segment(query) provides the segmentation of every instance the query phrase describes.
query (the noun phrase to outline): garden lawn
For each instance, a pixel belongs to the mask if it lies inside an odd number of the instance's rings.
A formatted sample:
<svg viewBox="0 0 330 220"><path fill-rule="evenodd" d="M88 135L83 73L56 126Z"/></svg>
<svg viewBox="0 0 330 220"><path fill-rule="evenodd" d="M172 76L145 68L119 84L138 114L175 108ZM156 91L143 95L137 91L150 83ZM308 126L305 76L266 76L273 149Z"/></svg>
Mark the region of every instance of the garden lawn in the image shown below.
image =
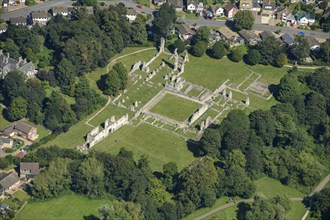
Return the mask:
<svg viewBox="0 0 330 220"><path fill-rule="evenodd" d="M292 201L291 204L291 208L286 214L286 218L289 219L302 219L302 218L307 210L307 209L303 203L298 201Z"/></svg>
<svg viewBox="0 0 330 220"><path fill-rule="evenodd" d="M135 160L137 160L143 155L148 156L152 170L162 171L162 168L165 163L171 162L175 162L180 170L192 162L194 159L192 152L188 150L185 140L169 132L164 131L147 124L143 124L135 128L135 127L127 125L115 132L98 144L93 147L93 149L110 153L117 154L122 147L134 153Z"/></svg>
<svg viewBox="0 0 330 220"><path fill-rule="evenodd" d="M167 117L178 121L184 121L197 110L200 106L201 105L197 103L183 98L168 94L166 94L150 111Z"/></svg>
<svg viewBox="0 0 330 220"><path fill-rule="evenodd" d="M263 75L259 80L260 81L267 84L277 84L280 80L287 72L287 68L277 68L270 66L265 66L261 65L251 66L248 65L243 62L236 63L231 61L225 57L219 60L211 58L206 55L202 57L198 58L191 55L189 57L190 61L186 64L185 68L185 72L182 76L188 81L193 83L207 88L213 91L229 78L230 83L237 84L241 83L245 78L251 74L251 70Z"/></svg>
<svg viewBox="0 0 330 220"><path fill-rule="evenodd" d="M86 197L78 195L73 194L71 195L66 195L53 199L47 201L39 202L28 203L18 214L15 219L37 219L35 218L44 219L87 219L87 217L94 217L98 216L98 209L100 205L112 203L108 200L103 199L103 200L90 199Z"/></svg>
<svg viewBox="0 0 330 220"><path fill-rule="evenodd" d="M265 196L270 197L274 197L278 195L284 195L288 197L289 198L302 198L306 196L306 195L293 188L286 186L282 184L277 180L267 177L263 177L255 181L256 186L257 188L256 192L262 192Z"/></svg>
<svg viewBox="0 0 330 220"><path fill-rule="evenodd" d="M10 125L11 124L13 123L11 122L10 122L4 118L4 111L5 111L1 106L0 108L0 114L1 112L0 117L0 130Z"/></svg>
<svg viewBox="0 0 330 220"><path fill-rule="evenodd" d="M24 202L28 200L29 199L29 195L25 192L21 190L18 190L18 191L14 193L12 197Z"/></svg>

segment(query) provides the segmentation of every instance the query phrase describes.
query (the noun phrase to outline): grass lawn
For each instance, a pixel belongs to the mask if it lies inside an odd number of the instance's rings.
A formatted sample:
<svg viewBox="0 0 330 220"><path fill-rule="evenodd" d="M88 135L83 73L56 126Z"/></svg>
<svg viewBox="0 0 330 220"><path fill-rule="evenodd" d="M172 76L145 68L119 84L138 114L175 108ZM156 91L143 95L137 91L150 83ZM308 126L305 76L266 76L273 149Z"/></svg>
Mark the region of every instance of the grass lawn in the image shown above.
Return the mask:
<svg viewBox="0 0 330 220"><path fill-rule="evenodd" d="M94 147L92 149L117 154L122 147L133 152L136 160L143 155L147 155L149 159L152 170L156 170L161 171L164 163L171 162L176 162L179 169L181 169L191 163L194 159L193 154L188 149L185 140L169 132L164 131L147 124L143 124L136 128L128 125L121 128L112 134Z"/></svg>
<svg viewBox="0 0 330 220"><path fill-rule="evenodd" d="M302 198L306 196L306 195L293 188L286 186L282 184L278 181L274 179L267 177L263 177L256 181L255 182L257 188L256 192L262 192L265 196L269 197L273 197L277 195L284 195L288 197L289 198L295 198L300 197Z"/></svg>
<svg viewBox="0 0 330 220"><path fill-rule="evenodd" d="M29 199L29 195L25 192L21 190L20 190L16 192L15 192L12 197L15 198L16 198L21 201L27 201Z"/></svg>
<svg viewBox="0 0 330 220"><path fill-rule="evenodd" d="M98 216L98 207L104 204L108 204L112 203L108 200L103 199L103 200L90 199L86 197L72 194L73 195L67 195L61 196L57 198L42 202L38 202L28 203L18 214L15 219L37 219L35 218L44 219L83 219L89 216Z"/></svg>
<svg viewBox="0 0 330 220"><path fill-rule="evenodd" d="M206 218L207 220L211 220L228 219L237 219L236 216L237 216L238 208L237 206L234 206L227 208L220 211Z"/></svg>
<svg viewBox="0 0 330 220"><path fill-rule="evenodd" d="M238 63L233 62L226 58L221 59L219 60L211 58L206 55L202 57L198 58L190 55L190 62L186 64L185 69L185 73L182 75L186 80L191 82L213 90L215 89L224 82L229 79L231 83L238 84L251 74L251 70L262 74L262 76L259 80L267 84L271 84L278 83L283 75L286 74L287 70L286 68L277 68L269 66L258 65L254 66L250 66L244 63L243 61Z"/></svg>
<svg viewBox="0 0 330 220"><path fill-rule="evenodd" d="M286 214L287 219L297 219L301 220L304 215L307 209L303 203L298 201L293 201L295 202L291 202L291 208Z"/></svg>
<svg viewBox="0 0 330 220"><path fill-rule="evenodd" d="M168 94L160 100L150 111L167 117L178 121L185 121L194 111L200 107L200 104L197 103L183 98Z"/></svg>
<svg viewBox="0 0 330 220"><path fill-rule="evenodd" d="M1 112L0 117L0 130L10 125L11 124L13 123L11 122L10 122L4 118L4 111L5 111L1 106L0 108L0 114Z"/></svg>

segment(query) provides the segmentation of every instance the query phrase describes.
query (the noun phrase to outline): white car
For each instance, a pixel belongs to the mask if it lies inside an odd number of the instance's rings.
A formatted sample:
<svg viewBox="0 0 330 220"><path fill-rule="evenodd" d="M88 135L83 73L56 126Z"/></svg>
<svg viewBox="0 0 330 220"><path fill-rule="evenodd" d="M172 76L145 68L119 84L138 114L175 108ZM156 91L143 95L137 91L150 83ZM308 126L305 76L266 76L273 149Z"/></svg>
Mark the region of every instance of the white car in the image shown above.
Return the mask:
<svg viewBox="0 0 330 220"><path fill-rule="evenodd" d="M12 2L11 1L10 6L17 6L17 3L16 2Z"/></svg>

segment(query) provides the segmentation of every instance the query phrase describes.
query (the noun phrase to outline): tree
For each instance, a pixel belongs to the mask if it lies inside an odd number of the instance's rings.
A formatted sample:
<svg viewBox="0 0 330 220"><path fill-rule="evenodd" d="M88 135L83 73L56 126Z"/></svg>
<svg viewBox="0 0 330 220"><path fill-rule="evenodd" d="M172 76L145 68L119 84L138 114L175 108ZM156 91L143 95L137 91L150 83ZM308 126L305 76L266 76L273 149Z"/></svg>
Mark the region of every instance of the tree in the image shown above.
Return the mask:
<svg viewBox="0 0 330 220"><path fill-rule="evenodd" d="M143 219L143 214L140 205L135 203L130 202L120 201L114 200L111 206L107 205L101 205L99 208L99 213L102 220L122 219L133 220L138 220Z"/></svg>
<svg viewBox="0 0 330 220"><path fill-rule="evenodd" d="M289 48L289 52L293 60L302 61L307 57L309 56L309 51L310 51L306 37L300 35L296 35L295 38L294 42Z"/></svg>
<svg viewBox="0 0 330 220"><path fill-rule="evenodd" d="M113 67L113 68L117 73L118 77L120 80L120 88L118 89L122 90L126 89L128 82L128 73L126 69L122 63L116 63Z"/></svg>
<svg viewBox="0 0 330 220"><path fill-rule="evenodd" d="M253 49L249 50L249 51L247 55L247 62L251 65L255 65L259 63L261 59L261 56L258 50L254 49Z"/></svg>
<svg viewBox="0 0 330 220"><path fill-rule="evenodd" d="M116 70L112 69L108 74L106 74L105 78L105 82L104 82L106 87L104 91L105 94L114 96L118 95L121 85L121 81Z"/></svg>
<svg viewBox="0 0 330 220"><path fill-rule="evenodd" d="M153 22L155 29L154 39L157 41L159 41L161 37L165 37L165 38L169 36L170 32L171 31L176 20L177 19L175 9L167 3L163 4L162 4L160 8L156 17Z"/></svg>
<svg viewBox="0 0 330 220"><path fill-rule="evenodd" d="M8 110L8 116L10 120L14 121L19 120L26 116L27 114L27 102L24 98L20 97L16 97L18 98L14 98L10 104Z"/></svg>
<svg viewBox="0 0 330 220"><path fill-rule="evenodd" d="M275 66L276 64L276 59L279 54L283 53L283 49L281 46L281 45L275 37L269 37L264 40L258 43L256 47L256 48L259 52L261 56L260 63L266 65L271 65Z"/></svg>
<svg viewBox="0 0 330 220"><path fill-rule="evenodd" d="M231 167L238 166L245 169L246 161L245 157L241 150L237 149L231 151L226 159L226 167Z"/></svg>
<svg viewBox="0 0 330 220"><path fill-rule="evenodd" d="M84 194L92 198L100 196L104 194L104 171L103 164L96 159L92 157L91 157L82 162L78 169L78 173L76 175L76 179L72 179L75 184L76 191Z"/></svg>
<svg viewBox="0 0 330 220"><path fill-rule="evenodd" d="M68 60L65 58L63 58L56 67L55 72L55 77L57 81L59 86L65 94L69 95L71 87L74 85L75 77L75 68L73 64Z"/></svg>
<svg viewBox="0 0 330 220"><path fill-rule="evenodd" d="M276 59L276 65L281 68L282 67L288 63L288 60L286 54L282 53L278 55Z"/></svg>
<svg viewBox="0 0 330 220"><path fill-rule="evenodd" d="M228 51L229 47L228 47L227 43L221 40L222 41L217 41L213 46L211 51L212 57L217 58L215 59L220 59L228 53Z"/></svg>
<svg viewBox="0 0 330 220"><path fill-rule="evenodd" d="M243 10L245 11L238 11L236 15L234 17L234 24L237 30L248 29L246 30L251 30L253 26L255 20L253 14L252 16L252 12L247 10Z"/></svg>
<svg viewBox="0 0 330 220"><path fill-rule="evenodd" d="M138 15L136 20L132 23L131 28L131 37L133 42L136 43L141 44L147 40L147 34L145 24L145 19L143 15Z"/></svg>
<svg viewBox="0 0 330 220"><path fill-rule="evenodd" d="M243 58L246 53L247 53L247 49L245 45L241 45L236 47L231 51L231 52L230 56L229 56L232 61L236 62L240 62Z"/></svg>
<svg viewBox="0 0 330 220"><path fill-rule="evenodd" d="M211 34L210 31L209 27L205 26L202 27L197 30L195 38L196 42L203 41L207 43L209 40Z"/></svg>
<svg viewBox="0 0 330 220"><path fill-rule="evenodd" d="M5 53L9 53L11 58L17 59L21 56L19 52L20 52L20 48L17 46L13 40L13 39L8 38L10 39L6 39L6 41L0 44L1 46L1 47Z"/></svg>
<svg viewBox="0 0 330 220"><path fill-rule="evenodd" d="M315 216L318 216L316 215L320 214L321 219L329 219L330 217L330 188L326 188L322 190L321 191L314 194L311 199L311 208Z"/></svg>
<svg viewBox="0 0 330 220"><path fill-rule="evenodd" d="M280 82L278 92L276 96L275 97L280 101L286 103L293 103L296 98L299 94L300 93L299 90L300 84L296 75L290 74L288 74L283 77L282 78Z"/></svg>
<svg viewBox="0 0 330 220"><path fill-rule="evenodd" d="M10 100L14 98L19 96L24 97L24 96L26 93L26 86L25 82L26 78L21 72L17 71L11 71L13 72L9 72L5 77L3 81L1 91L2 89L2 93L4 96L5 100L9 101Z"/></svg>
<svg viewBox="0 0 330 220"><path fill-rule="evenodd" d="M97 0L78 0L79 5L84 6L97 6L98 2Z"/></svg>
<svg viewBox="0 0 330 220"><path fill-rule="evenodd" d="M205 154L214 158L218 158L220 156L220 152L219 150L221 146L221 137L220 133L217 129L207 128L203 134L203 135L200 141L200 145L204 154Z"/></svg>
<svg viewBox="0 0 330 220"><path fill-rule="evenodd" d="M275 125L276 120L272 113L269 111L266 111L259 110L252 112L249 116L250 120L250 124L251 128L255 130L256 135L260 137L267 146L272 146L273 142L273 140L276 136Z"/></svg>
<svg viewBox="0 0 330 220"><path fill-rule="evenodd" d="M170 162L163 165L163 182L165 186L168 191L172 191L175 185L177 179L178 173L178 168L176 164L177 163Z"/></svg>
<svg viewBox="0 0 330 220"><path fill-rule="evenodd" d="M311 93L307 95L305 100L306 108L306 121L308 125L313 126L319 125L322 122L327 118L326 109L326 98L322 95L318 93Z"/></svg>
<svg viewBox="0 0 330 220"><path fill-rule="evenodd" d="M199 41L194 45L192 46L191 50L191 54L197 57L202 57L204 55L206 51L207 45L204 41Z"/></svg>
<svg viewBox="0 0 330 220"><path fill-rule="evenodd" d="M185 51L185 44L181 39L177 39L172 45L172 51L174 52L175 49L177 49L177 51L179 54Z"/></svg>
<svg viewBox="0 0 330 220"><path fill-rule="evenodd" d="M154 177L154 178L151 179L151 187L148 189L147 194L152 198L154 202L157 207L161 207L165 202L170 202L171 196L172 195L168 192L167 192L165 187L160 180Z"/></svg>

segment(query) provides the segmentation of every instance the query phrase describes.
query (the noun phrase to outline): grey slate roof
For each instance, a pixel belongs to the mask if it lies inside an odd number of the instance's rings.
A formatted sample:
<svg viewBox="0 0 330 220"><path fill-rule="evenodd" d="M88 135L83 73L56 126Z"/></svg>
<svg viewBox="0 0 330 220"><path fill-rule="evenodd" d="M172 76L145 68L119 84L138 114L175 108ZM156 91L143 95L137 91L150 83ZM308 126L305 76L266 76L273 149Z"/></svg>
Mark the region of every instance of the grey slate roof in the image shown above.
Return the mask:
<svg viewBox="0 0 330 220"><path fill-rule="evenodd" d="M274 36L272 32L268 31L264 31L260 33L260 37L263 41L264 40L269 37L273 37Z"/></svg>
<svg viewBox="0 0 330 220"><path fill-rule="evenodd" d="M287 44L290 45L294 42L294 40L292 36L291 36L287 33L285 33L285 34L281 36L282 41Z"/></svg>
<svg viewBox="0 0 330 220"><path fill-rule="evenodd" d="M183 0L167 0L167 3L175 8L183 8Z"/></svg>
<svg viewBox="0 0 330 220"><path fill-rule="evenodd" d="M19 122L15 125L15 129L27 134L30 132L33 127L30 125L26 123L19 121L21 122Z"/></svg>
<svg viewBox="0 0 330 220"><path fill-rule="evenodd" d="M5 190L9 188L15 184L20 181L20 180L16 172L12 172L8 174L2 174L0 177L0 191L1 191Z"/></svg>
<svg viewBox="0 0 330 220"><path fill-rule="evenodd" d="M244 40L249 41L253 39L258 39L258 37L254 32L243 29L244 30L239 31L239 33L242 37Z"/></svg>
<svg viewBox="0 0 330 220"><path fill-rule="evenodd" d="M15 18L11 18L10 21L11 24L26 24L27 22L27 18L25 17L13 17Z"/></svg>
<svg viewBox="0 0 330 220"><path fill-rule="evenodd" d="M21 162L20 165L20 169L22 173L22 170L28 170L30 171L29 174L34 175L38 175L40 173L39 164L40 163L30 162Z"/></svg>

